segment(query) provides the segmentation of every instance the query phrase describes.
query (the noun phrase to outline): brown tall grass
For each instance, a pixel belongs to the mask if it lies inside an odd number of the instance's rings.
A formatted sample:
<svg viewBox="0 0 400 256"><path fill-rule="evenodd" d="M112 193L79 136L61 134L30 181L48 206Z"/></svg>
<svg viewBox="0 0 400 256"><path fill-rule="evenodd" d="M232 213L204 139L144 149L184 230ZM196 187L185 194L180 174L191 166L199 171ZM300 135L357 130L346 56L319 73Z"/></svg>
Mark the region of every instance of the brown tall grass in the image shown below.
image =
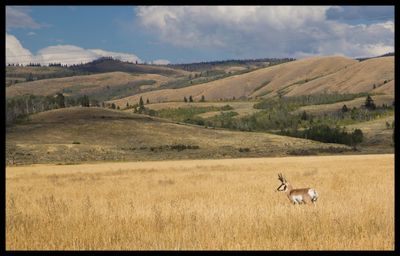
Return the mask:
<svg viewBox="0 0 400 256"><path fill-rule="evenodd" d="M385 155L336 156L211 160L173 161L56 166L46 165L6 168L6 250L111 249L133 250L138 249L263 249L267 250L322 249L375 249L394 250L394 154ZM319 192L320 197L315 207L311 205L291 205L284 193L275 192L279 184L277 172L282 172L295 188L312 186Z"/></svg>

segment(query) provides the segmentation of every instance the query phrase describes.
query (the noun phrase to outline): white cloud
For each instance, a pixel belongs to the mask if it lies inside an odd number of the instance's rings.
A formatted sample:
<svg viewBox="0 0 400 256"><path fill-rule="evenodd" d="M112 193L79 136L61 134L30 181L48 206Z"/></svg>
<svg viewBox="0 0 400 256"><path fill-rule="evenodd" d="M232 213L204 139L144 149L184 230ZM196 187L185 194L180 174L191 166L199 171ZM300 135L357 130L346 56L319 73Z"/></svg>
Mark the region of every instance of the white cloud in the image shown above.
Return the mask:
<svg viewBox="0 0 400 256"><path fill-rule="evenodd" d="M45 65L51 63L61 63L70 65L84 63L89 62L97 58L97 54L77 46L71 45L58 45L54 46L50 46L45 48L38 51L36 58L38 62Z"/></svg>
<svg viewBox="0 0 400 256"><path fill-rule="evenodd" d="M29 10L30 11L28 7L14 6L6 6L6 27L9 28L28 28L37 29L42 27L45 25L37 23L29 14Z"/></svg>
<svg viewBox="0 0 400 256"><path fill-rule="evenodd" d="M74 64L86 63L102 57L112 57L118 60L142 63L142 59L133 54L107 51L99 49L86 49L72 45L59 45L46 47L38 51L36 55L34 55L28 50L24 48L16 37L10 34L6 33L6 63L23 64L25 65L31 62L38 63L45 65L52 63L59 63L71 65Z"/></svg>
<svg viewBox="0 0 400 256"><path fill-rule="evenodd" d="M33 61L33 56L31 52L23 47L15 36L6 33L6 63L17 64L17 63L26 65Z"/></svg>
<svg viewBox="0 0 400 256"><path fill-rule="evenodd" d="M151 62L151 64L160 65L167 65L171 63L169 60L161 59L157 59L159 60L155 60Z"/></svg>
<svg viewBox="0 0 400 256"><path fill-rule="evenodd" d="M180 47L210 49L233 52L238 56L251 58L258 57L294 57L306 55L327 55L336 53L353 57L361 55L370 56L384 50L394 48L394 22L384 22L367 25L363 24L353 25L342 23L338 20L327 20L327 10L339 8L327 6L145 6L136 8L136 13L141 26L158 36L161 41Z"/></svg>
<svg viewBox="0 0 400 256"><path fill-rule="evenodd" d="M36 35L36 33L32 31L31 31L27 33L28 36L32 36Z"/></svg>

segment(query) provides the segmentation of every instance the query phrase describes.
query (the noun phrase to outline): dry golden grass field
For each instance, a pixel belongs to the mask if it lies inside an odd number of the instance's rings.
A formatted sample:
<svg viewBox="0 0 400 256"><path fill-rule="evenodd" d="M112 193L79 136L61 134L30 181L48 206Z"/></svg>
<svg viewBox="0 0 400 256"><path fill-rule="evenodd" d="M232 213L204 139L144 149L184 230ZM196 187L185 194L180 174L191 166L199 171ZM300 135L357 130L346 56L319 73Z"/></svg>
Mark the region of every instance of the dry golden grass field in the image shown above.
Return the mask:
<svg viewBox="0 0 400 256"><path fill-rule="evenodd" d="M68 249L77 250L90 249L131 250L154 249L205 249L320 250L324 249L375 250L394 250L394 154L387 155L323 156L210 160L198 160L112 163L72 165L37 165L6 168L6 250L59 250ZM279 184L277 172L282 172L295 188L312 186L320 194L316 205L292 205L284 193L275 191Z"/></svg>

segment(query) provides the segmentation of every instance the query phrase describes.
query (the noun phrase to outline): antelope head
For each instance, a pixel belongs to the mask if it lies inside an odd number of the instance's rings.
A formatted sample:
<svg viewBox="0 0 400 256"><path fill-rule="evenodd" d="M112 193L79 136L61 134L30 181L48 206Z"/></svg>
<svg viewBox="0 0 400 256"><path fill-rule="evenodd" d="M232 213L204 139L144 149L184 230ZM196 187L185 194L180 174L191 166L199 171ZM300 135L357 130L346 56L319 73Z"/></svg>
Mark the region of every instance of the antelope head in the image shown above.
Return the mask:
<svg viewBox="0 0 400 256"><path fill-rule="evenodd" d="M286 180L280 172L278 175L279 182L280 181L281 181L281 185L277 188L277 191L286 191L287 189L287 184L288 184Z"/></svg>

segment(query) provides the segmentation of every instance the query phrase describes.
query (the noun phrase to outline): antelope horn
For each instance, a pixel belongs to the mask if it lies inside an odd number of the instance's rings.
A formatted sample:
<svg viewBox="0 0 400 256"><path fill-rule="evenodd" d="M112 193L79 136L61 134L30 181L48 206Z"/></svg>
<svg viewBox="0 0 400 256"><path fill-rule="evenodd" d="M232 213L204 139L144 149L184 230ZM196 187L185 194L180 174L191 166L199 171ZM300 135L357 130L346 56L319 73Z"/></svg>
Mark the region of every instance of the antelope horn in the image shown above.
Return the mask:
<svg viewBox="0 0 400 256"><path fill-rule="evenodd" d="M278 176L279 176L279 180L283 182L287 182L285 178L283 176L281 172Z"/></svg>

